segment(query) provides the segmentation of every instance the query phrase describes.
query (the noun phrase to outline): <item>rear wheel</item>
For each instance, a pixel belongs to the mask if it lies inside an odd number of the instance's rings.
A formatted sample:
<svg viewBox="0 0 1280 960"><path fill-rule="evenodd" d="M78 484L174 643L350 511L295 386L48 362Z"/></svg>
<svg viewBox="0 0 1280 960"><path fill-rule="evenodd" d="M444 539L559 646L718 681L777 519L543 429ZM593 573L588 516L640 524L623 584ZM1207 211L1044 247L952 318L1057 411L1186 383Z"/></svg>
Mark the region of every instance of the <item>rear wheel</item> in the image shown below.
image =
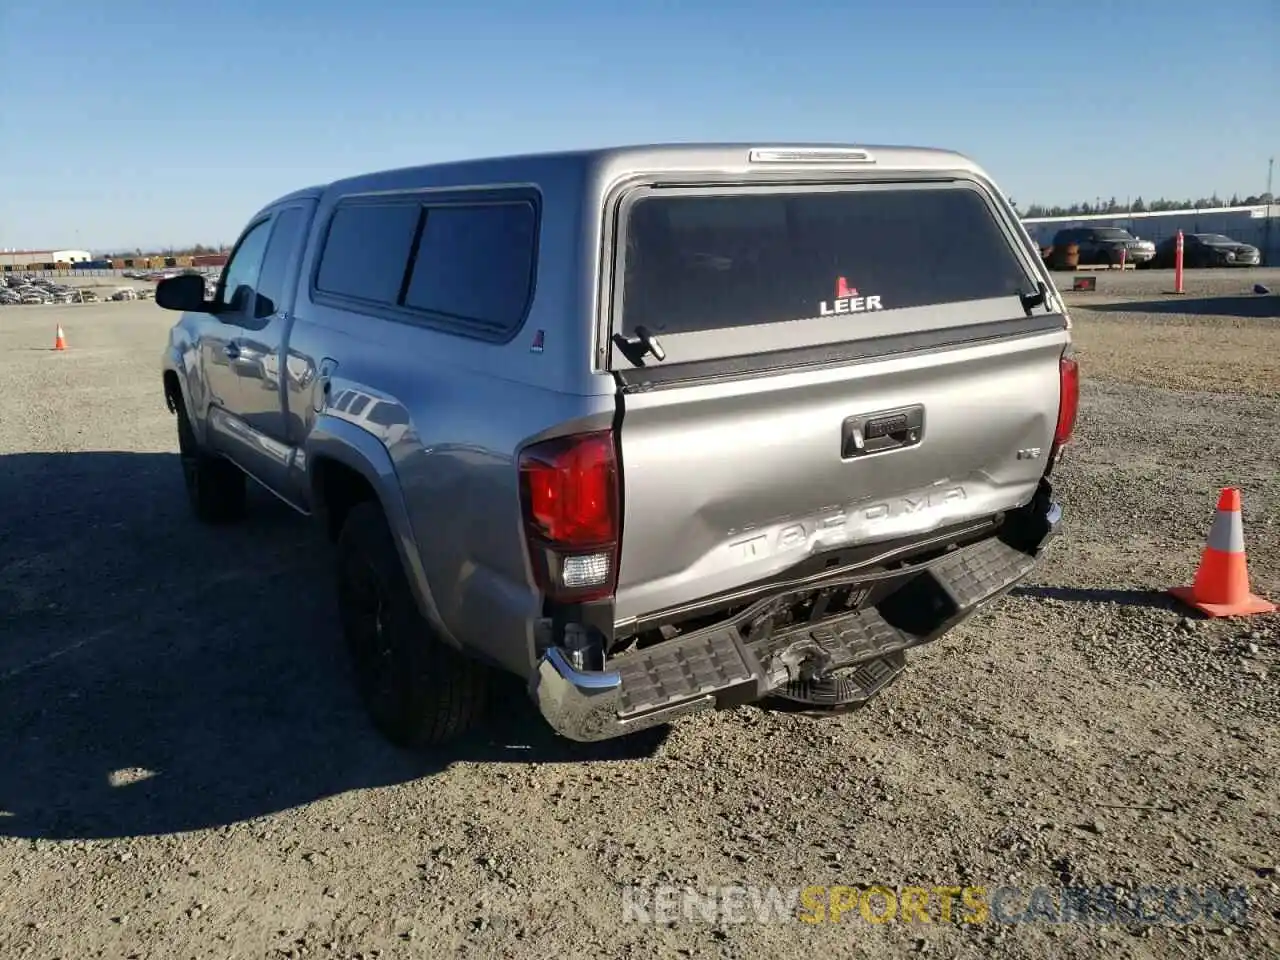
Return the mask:
<svg viewBox="0 0 1280 960"><path fill-rule="evenodd" d="M378 504L366 501L351 508L338 539L338 600L342 626L362 700L376 728L391 742L402 747L417 748L445 742L468 731L482 715L488 692L488 669L440 641L417 607L390 530Z"/></svg>
<svg viewBox="0 0 1280 960"><path fill-rule="evenodd" d="M246 478L242 471L229 461L206 453L199 445L183 404L179 398L176 411L181 464L185 485L192 511L201 522L213 524L229 523L242 518L246 510Z"/></svg>

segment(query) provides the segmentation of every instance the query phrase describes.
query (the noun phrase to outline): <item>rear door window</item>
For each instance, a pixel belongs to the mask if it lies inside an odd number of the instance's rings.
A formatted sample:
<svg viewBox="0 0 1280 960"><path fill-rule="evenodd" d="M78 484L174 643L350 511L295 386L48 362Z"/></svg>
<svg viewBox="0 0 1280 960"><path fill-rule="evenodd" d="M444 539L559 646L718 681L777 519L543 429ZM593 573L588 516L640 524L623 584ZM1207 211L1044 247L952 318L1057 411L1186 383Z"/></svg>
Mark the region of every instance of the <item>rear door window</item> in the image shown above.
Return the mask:
<svg viewBox="0 0 1280 960"><path fill-rule="evenodd" d="M495 335L503 335L521 325L530 297L536 246L536 211L530 202L430 206L402 304L406 307L485 329Z"/></svg>
<svg viewBox="0 0 1280 960"><path fill-rule="evenodd" d="M339 205L333 214L315 283L316 289L322 292L378 304L394 304L398 301L408 259L421 216L421 206L406 202L352 202Z"/></svg>
<svg viewBox="0 0 1280 960"><path fill-rule="evenodd" d="M654 190L632 203L626 220L622 328L628 335L641 325L656 334L674 335L1007 298L1017 315L1022 315L1016 296L1035 289L983 195L966 187L899 186L841 191L666 196Z"/></svg>
<svg viewBox="0 0 1280 960"><path fill-rule="evenodd" d="M539 211L528 191L501 189L467 200L434 195L428 202L416 194L339 202L332 216L314 279L314 293L344 299L343 308L431 326L457 335L503 343L521 326L533 294L538 246Z"/></svg>

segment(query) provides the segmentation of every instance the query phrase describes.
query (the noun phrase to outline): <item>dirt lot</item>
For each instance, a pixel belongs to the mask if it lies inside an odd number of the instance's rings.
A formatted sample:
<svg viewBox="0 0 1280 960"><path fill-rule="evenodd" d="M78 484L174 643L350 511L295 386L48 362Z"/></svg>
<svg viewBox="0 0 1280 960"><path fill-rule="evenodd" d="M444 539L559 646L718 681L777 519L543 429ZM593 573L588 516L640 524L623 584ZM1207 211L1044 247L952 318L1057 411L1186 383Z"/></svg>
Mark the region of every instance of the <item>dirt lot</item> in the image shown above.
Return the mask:
<svg viewBox="0 0 1280 960"><path fill-rule="evenodd" d="M1241 487L1254 591L1280 598L1280 297L1247 294L1259 278L1280 292L1280 271L1190 276L1186 297L1164 297L1168 274L1104 275L1098 293L1070 295L1086 383L1077 445L1060 479L1070 530L1039 575L983 617L916 656L908 674L863 712L823 720L750 708L691 720L637 739L587 749L551 738L516 689L484 733L449 751L414 758L388 748L369 731L347 682L330 601L328 548L310 528L267 495L256 496L250 525L212 533L188 519L156 366L169 316L148 303L0 309L0 954L5 958L359 957L814 957L917 955L967 957L1260 957L1280 951L1280 617L1211 622L1186 617L1160 591L1192 576L1221 485ZM1249 887L1248 922L1171 925L867 923L854 911L838 924L622 924L622 884L800 885ZM50 352L56 322L68 335L70 352Z"/></svg>

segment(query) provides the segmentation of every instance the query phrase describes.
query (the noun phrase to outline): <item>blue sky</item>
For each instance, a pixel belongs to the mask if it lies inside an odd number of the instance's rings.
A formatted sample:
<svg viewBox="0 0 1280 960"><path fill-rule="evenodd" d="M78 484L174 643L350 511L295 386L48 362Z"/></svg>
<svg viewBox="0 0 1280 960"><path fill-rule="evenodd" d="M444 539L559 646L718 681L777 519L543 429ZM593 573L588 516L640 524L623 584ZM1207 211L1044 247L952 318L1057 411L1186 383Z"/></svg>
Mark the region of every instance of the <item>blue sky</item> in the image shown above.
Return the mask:
<svg viewBox="0 0 1280 960"><path fill-rule="evenodd" d="M1240 0L1214 7L1197 0L1136 0L1076 7L1051 0L971 0L967 3L844 0L655 0L651 2L310 0L304 3L227 0L207 4L78 2L62 6L7 0L0 10L0 247L120 247L231 242L255 207L296 187L368 170L477 155L649 141L727 140L750 141L812 140L945 146L974 155L1018 202L1065 203L1080 199L1258 193L1264 189L1268 157L1280 153L1280 2Z"/></svg>

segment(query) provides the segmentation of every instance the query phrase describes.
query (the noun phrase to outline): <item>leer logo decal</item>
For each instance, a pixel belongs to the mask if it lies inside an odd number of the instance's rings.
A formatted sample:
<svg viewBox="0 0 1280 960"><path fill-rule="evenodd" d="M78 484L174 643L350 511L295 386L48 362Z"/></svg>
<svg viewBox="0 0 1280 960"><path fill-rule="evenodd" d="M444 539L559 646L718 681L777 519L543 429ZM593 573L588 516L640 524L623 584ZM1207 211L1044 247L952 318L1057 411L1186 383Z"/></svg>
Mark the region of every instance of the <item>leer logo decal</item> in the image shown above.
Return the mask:
<svg viewBox="0 0 1280 960"><path fill-rule="evenodd" d="M836 293L833 301L820 301L820 315L824 317L836 315L874 311L884 309L879 295L861 296L856 288L849 287L845 276L837 277Z"/></svg>

